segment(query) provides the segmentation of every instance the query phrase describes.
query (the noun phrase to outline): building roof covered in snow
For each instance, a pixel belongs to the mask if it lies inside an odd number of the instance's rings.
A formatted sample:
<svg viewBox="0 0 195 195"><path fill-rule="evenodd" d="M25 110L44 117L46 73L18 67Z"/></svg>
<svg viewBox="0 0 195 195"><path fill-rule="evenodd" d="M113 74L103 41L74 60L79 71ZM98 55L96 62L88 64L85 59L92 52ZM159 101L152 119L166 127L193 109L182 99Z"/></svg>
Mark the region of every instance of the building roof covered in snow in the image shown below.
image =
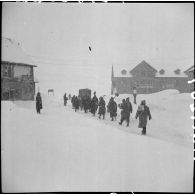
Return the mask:
<svg viewBox="0 0 195 195"><path fill-rule="evenodd" d="M144 60L141 62L133 68L133 69L129 72L133 74L134 72L140 69L144 69L142 68L146 69L146 68L151 70L155 72L157 72L157 70L149 64Z"/></svg>
<svg viewBox="0 0 195 195"><path fill-rule="evenodd" d="M1 52L2 56L1 57L1 61L4 61L12 63L18 63L26 65L35 66L32 60L25 52L22 48L21 44L13 39L2 37L1 38L2 43L1 48Z"/></svg>
<svg viewBox="0 0 195 195"><path fill-rule="evenodd" d="M191 71L195 67L193 66L191 67L186 70L186 71L179 69L179 67L174 70L170 70L170 68L165 68L163 67L159 69L159 70L155 68L149 64L145 61L143 60L142 62L137 65L134 66L134 68L128 68L128 66L127 65L123 66L113 66L114 77L132 77L132 74L136 69L145 67L154 71L155 73L155 77L187 77L186 72L187 71ZM162 70L164 70L163 74L161 74Z"/></svg>
<svg viewBox="0 0 195 195"><path fill-rule="evenodd" d="M175 73L175 70L170 71L169 69L169 71L165 70L164 74L160 74L159 72L156 73L156 77L187 77L187 76L184 72L180 71L180 73L178 74Z"/></svg>
<svg viewBox="0 0 195 195"><path fill-rule="evenodd" d="M185 72L185 73L189 72L194 71L194 65L192 66L183 72Z"/></svg>

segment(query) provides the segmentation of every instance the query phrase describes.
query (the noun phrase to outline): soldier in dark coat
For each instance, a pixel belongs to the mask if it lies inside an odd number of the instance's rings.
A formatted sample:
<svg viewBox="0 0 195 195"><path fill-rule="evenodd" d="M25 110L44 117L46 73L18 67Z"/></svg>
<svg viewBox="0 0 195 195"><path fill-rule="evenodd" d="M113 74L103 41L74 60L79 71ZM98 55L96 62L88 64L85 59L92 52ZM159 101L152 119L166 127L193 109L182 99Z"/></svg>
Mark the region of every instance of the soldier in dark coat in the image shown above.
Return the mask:
<svg viewBox="0 0 195 195"><path fill-rule="evenodd" d="M100 97L98 107L99 105L99 111L98 115L99 113L99 117L100 119L102 114L104 120L105 117L106 106L105 108L105 106L106 104L103 98L104 97Z"/></svg>
<svg viewBox="0 0 195 195"><path fill-rule="evenodd" d="M83 100L82 100L85 113L87 113L88 109L89 111L90 105L90 101L91 101L89 96L87 95L86 94L83 98Z"/></svg>
<svg viewBox="0 0 195 195"><path fill-rule="evenodd" d="M146 106L146 104L145 100L142 100L140 106L139 105L138 109L136 113L136 118L135 116L136 120L139 116L139 123L138 127L140 128L144 128L142 130L142 134L145 135L146 133L147 118L149 118L150 121L152 117L151 116L150 110L148 106Z"/></svg>
<svg viewBox="0 0 195 195"><path fill-rule="evenodd" d="M66 106L68 98L66 95L66 92L64 95L64 106Z"/></svg>
<svg viewBox="0 0 195 195"><path fill-rule="evenodd" d="M83 110L83 106L82 97L79 95L78 97L80 110Z"/></svg>
<svg viewBox="0 0 195 195"><path fill-rule="evenodd" d="M126 107L125 112L126 116L127 126L129 126L130 118L130 113L132 113L132 105L130 101L129 102L129 98L126 98Z"/></svg>
<svg viewBox="0 0 195 195"><path fill-rule="evenodd" d="M125 119L127 123L127 126L129 126L129 124L130 113L132 113L132 106L130 102L129 103L129 98L128 99L127 97L126 102L124 98L123 101L121 105L120 106L121 110L122 108L121 115L121 121L119 123L121 126L123 122Z"/></svg>
<svg viewBox="0 0 195 195"><path fill-rule="evenodd" d="M98 98L96 96L96 92L94 92L94 95L91 101L90 110L91 108L91 112L95 117L96 110L97 112L98 104Z"/></svg>
<svg viewBox="0 0 195 195"><path fill-rule="evenodd" d="M75 107L75 96L74 94L71 100L72 106L73 110Z"/></svg>
<svg viewBox="0 0 195 195"><path fill-rule="evenodd" d="M113 97L112 96L108 104L108 105L107 109L108 107L108 112L110 112L111 121L113 121L115 117L115 121L116 120L117 112L117 106L116 102L115 102Z"/></svg>
<svg viewBox="0 0 195 195"><path fill-rule="evenodd" d="M76 96L74 100L74 104L75 112L78 110L79 110L79 100L77 96Z"/></svg>
<svg viewBox="0 0 195 195"><path fill-rule="evenodd" d="M40 110L42 109L42 99L40 93L41 92L38 92L36 98L36 109L38 114L40 114Z"/></svg>

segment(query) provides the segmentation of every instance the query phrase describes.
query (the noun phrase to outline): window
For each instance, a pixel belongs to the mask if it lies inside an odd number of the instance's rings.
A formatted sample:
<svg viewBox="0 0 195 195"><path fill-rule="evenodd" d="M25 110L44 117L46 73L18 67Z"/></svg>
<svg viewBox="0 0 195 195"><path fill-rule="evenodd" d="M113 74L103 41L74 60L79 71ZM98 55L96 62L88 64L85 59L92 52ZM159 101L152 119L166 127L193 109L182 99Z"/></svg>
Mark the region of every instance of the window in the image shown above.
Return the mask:
<svg viewBox="0 0 195 195"><path fill-rule="evenodd" d="M164 75L165 74L165 70L163 69L162 69L159 71L160 75Z"/></svg>
<svg viewBox="0 0 195 195"><path fill-rule="evenodd" d="M151 80L140 80L139 83L138 87L139 85L139 88L153 88L153 81Z"/></svg>
<svg viewBox="0 0 195 195"><path fill-rule="evenodd" d="M126 75L127 72L124 68L121 72L122 75Z"/></svg>
<svg viewBox="0 0 195 195"><path fill-rule="evenodd" d="M149 71L148 73L148 77L153 77L153 75L154 75L152 71Z"/></svg>
<svg viewBox="0 0 195 195"><path fill-rule="evenodd" d="M6 77L11 78L11 66L9 65L4 65L3 68L3 77Z"/></svg>
<svg viewBox="0 0 195 195"><path fill-rule="evenodd" d="M139 76L139 72L138 71L134 71L132 74L130 70L129 74L133 76L134 77L135 77Z"/></svg>
<svg viewBox="0 0 195 195"><path fill-rule="evenodd" d="M179 69L178 69L174 71L176 75L179 75L181 70Z"/></svg>

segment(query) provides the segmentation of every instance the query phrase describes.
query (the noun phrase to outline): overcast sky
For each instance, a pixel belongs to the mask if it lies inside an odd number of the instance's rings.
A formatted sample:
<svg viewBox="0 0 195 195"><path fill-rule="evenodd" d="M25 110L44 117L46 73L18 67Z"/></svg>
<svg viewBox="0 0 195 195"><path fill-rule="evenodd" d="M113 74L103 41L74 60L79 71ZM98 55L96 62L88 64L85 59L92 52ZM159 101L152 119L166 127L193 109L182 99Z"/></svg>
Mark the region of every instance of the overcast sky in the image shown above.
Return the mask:
<svg viewBox="0 0 195 195"><path fill-rule="evenodd" d="M95 3L91 4L66 3L11 3L3 3L2 26L2 35L14 39L22 44L24 50L30 55L37 67L35 72L35 76L39 81L40 88L44 93L48 88L52 88L61 93L64 91L76 93L78 88L88 87L100 94L104 93L109 93L111 84L110 79L112 64L115 70L122 70L124 66L129 70L143 60L145 60L158 70L162 68L173 70L177 68L186 69L194 64L194 9L193 4L174 3L160 4L151 3L99 4ZM91 45L92 51L87 48Z"/></svg>

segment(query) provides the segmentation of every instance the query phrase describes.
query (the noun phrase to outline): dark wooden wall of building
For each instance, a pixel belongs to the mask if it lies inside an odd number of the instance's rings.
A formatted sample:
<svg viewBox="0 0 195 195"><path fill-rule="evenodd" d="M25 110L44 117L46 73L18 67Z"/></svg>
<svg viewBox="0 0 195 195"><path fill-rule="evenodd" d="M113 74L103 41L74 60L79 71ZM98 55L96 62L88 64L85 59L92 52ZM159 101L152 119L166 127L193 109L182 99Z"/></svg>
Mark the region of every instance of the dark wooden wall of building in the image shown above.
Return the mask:
<svg viewBox="0 0 195 195"><path fill-rule="evenodd" d="M33 66L23 65L11 63L2 62L1 65L1 100L34 100L35 90L35 86L33 70ZM19 71L19 76L14 74L14 67L22 67L28 69L28 74L25 75L21 74L20 76L20 68ZM4 72L4 68L5 66L10 67L10 72L9 76L5 75Z"/></svg>
<svg viewBox="0 0 195 195"><path fill-rule="evenodd" d="M34 100L35 90L35 83L33 82L14 82L9 80L5 81L5 80L1 82L1 99L4 100Z"/></svg>
<svg viewBox="0 0 195 195"><path fill-rule="evenodd" d="M144 77L146 78L138 77L113 77L112 80L112 88L116 88L116 91L120 94L132 94L133 92L133 88L135 85L136 83L137 89L137 93L140 94L148 94L158 92L167 89L176 89L180 91L182 93L186 92L190 92L190 88L188 82L187 84L188 78L186 77L179 77L156 77L152 78Z"/></svg>

